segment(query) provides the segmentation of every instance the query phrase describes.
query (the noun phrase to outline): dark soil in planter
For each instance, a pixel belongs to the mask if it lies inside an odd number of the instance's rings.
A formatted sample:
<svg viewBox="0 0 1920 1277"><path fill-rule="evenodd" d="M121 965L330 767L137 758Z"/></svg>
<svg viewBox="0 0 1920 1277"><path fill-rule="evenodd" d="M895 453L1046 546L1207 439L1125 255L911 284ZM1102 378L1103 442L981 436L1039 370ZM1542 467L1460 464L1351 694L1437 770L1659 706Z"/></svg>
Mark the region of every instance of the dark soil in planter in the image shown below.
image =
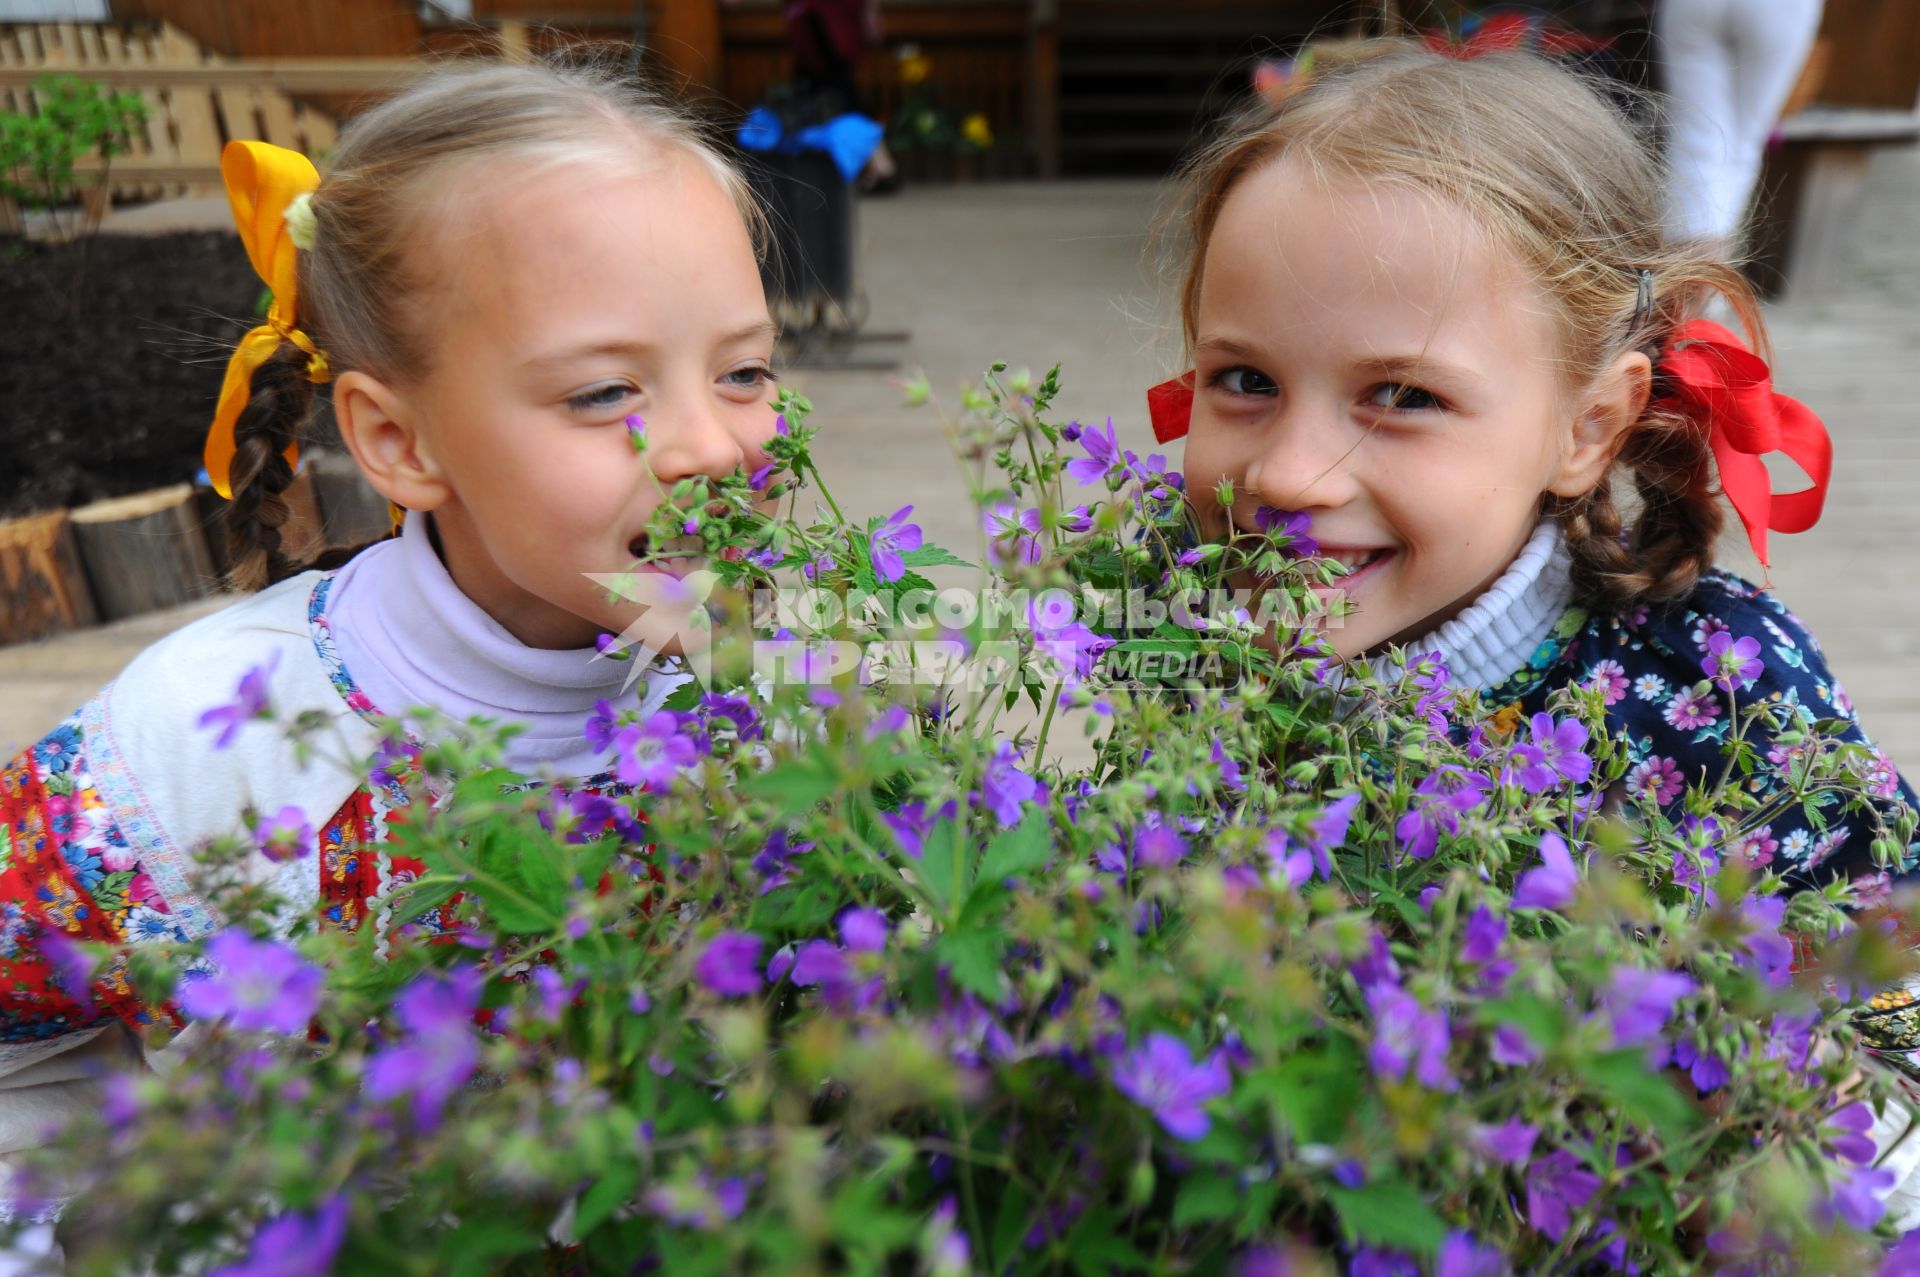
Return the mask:
<svg viewBox="0 0 1920 1277"><path fill-rule="evenodd" d="M55 245L0 238L0 518L65 507L193 479L200 468L204 438L231 347L251 323L263 291L236 236L225 231L150 236L98 235L87 243Z"/></svg>

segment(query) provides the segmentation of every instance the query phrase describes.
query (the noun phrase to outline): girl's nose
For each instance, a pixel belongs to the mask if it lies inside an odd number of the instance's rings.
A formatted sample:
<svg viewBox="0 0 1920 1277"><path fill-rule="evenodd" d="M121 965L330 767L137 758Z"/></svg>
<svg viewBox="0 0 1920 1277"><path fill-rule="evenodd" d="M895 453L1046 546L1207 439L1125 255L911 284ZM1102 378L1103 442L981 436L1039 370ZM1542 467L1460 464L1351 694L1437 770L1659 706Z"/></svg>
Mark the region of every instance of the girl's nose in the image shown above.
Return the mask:
<svg viewBox="0 0 1920 1277"><path fill-rule="evenodd" d="M696 475L719 477L736 471L746 460L746 450L714 403L700 399L661 406L648 424L649 445L647 455L657 479L667 484Z"/></svg>
<svg viewBox="0 0 1920 1277"><path fill-rule="evenodd" d="M1293 511L1340 508L1358 495L1355 449L1361 438L1351 430L1304 410L1285 413L1273 424L1270 435L1247 470L1246 487L1265 504Z"/></svg>

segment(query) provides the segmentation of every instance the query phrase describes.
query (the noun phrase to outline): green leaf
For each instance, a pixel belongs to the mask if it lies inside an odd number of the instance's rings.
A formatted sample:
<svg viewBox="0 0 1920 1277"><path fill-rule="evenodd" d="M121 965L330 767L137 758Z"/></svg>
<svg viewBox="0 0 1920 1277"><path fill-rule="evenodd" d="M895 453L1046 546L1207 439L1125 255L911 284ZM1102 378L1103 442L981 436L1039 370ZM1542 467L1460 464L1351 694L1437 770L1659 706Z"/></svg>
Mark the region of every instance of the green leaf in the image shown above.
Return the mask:
<svg viewBox="0 0 1920 1277"><path fill-rule="evenodd" d="M1006 878L1023 876L1043 868L1051 857L1052 849L1048 835L1048 822L1044 809L1032 808L1018 825L999 834L987 845L978 870L979 880L997 884Z"/></svg>
<svg viewBox="0 0 1920 1277"><path fill-rule="evenodd" d="M1486 1021L1498 1025L1507 1025L1521 1029L1534 1046L1549 1050L1558 1045L1564 1035L1564 1013L1560 1006L1525 993L1516 993L1497 1001L1484 1004L1481 1014Z"/></svg>
<svg viewBox="0 0 1920 1277"><path fill-rule="evenodd" d="M446 881L431 883L422 887L405 889L393 911L392 925L397 926L413 920L443 904L461 889L461 883Z"/></svg>
<svg viewBox="0 0 1920 1277"><path fill-rule="evenodd" d="M1326 1191L1348 1234L1362 1241L1427 1256L1436 1253L1446 1236L1446 1224L1411 1185L1393 1181L1380 1181L1356 1189L1330 1188Z"/></svg>
<svg viewBox="0 0 1920 1277"><path fill-rule="evenodd" d="M1243 1199L1236 1179L1221 1175L1195 1174L1181 1186L1174 1203L1172 1223L1176 1231L1194 1224L1220 1220L1232 1215Z"/></svg>
<svg viewBox="0 0 1920 1277"><path fill-rule="evenodd" d="M529 1253L543 1247L546 1240L539 1235L508 1221L486 1218L479 1218L460 1227L445 1238L441 1248L441 1258L450 1277L486 1277L500 1270L499 1260Z"/></svg>
<svg viewBox="0 0 1920 1277"><path fill-rule="evenodd" d="M972 882L967 859L972 847L965 845L965 828L953 820L944 818L934 824L922 841L923 854L912 873L923 891L945 914Z"/></svg>
<svg viewBox="0 0 1920 1277"><path fill-rule="evenodd" d="M1595 1088L1623 1110L1636 1125L1670 1139L1684 1135L1698 1125L1701 1115L1676 1089L1668 1073L1649 1071L1644 1050L1628 1049L1588 1057L1581 1064L1581 1073Z"/></svg>
<svg viewBox="0 0 1920 1277"><path fill-rule="evenodd" d="M923 543L922 547L915 550L903 552L901 556L903 563L910 567L955 566L973 569L976 565L956 556L942 547Z"/></svg>
<svg viewBox="0 0 1920 1277"><path fill-rule="evenodd" d="M1342 1040L1331 1040L1318 1049L1304 1048L1284 1058L1277 1066L1248 1075L1247 1091L1264 1097L1278 1109L1300 1141L1308 1143L1337 1144L1345 1135L1355 1112L1362 1073L1354 1049Z"/></svg>
<svg viewBox="0 0 1920 1277"><path fill-rule="evenodd" d="M574 1222L574 1237L584 1238L608 1219L617 1208L631 1196L639 1181L639 1169L630 1163L620 1162L605 1168L600 1177L580 1200Z"/></svg>
<svg viewBox="0 0 1920 1277"><path fill-rule="evenodd" d="M1011 1182L1007 1182L1004 1194L999 1203L991 1230L991 1251L994 1261L990 1267L993 1272L1003 1272L1019 1254L1028 1226L1030 1202L1025 1193Z"/></svg>
<svg viewBox="0 0 1920 1277"><path fill-rule="evenodd" d="M934 946L935 954L949 965L954 979L964 987L989 1000L997 1000L1006 993L1002 968L1005 934L997 930L983 929L944 934Z"/></svg>
<svg viewBox="0 0 1920 1277"><path fill-rule="evenodd" d="M838 785L838 777L819 759L808 757L778 764L772 769L752 777L743 787L747 794L771 801L783 817L793 817L809 811L834 792Z"/></svg>

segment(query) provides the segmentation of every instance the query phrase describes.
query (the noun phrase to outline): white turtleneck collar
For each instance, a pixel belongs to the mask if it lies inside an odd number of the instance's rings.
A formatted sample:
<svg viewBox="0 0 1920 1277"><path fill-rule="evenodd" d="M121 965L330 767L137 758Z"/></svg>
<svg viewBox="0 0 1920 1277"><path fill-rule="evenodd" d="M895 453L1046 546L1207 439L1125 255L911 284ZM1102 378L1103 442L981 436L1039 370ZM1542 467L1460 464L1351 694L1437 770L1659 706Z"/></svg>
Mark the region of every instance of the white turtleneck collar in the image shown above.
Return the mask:
<svg viewBox="0 0 1920 1277"><path fill-rule="evenodd" d="M400 715L424 705L457 722L477 716L523 728L506 746L505 765L521 773L582 777L605 771L608 763L585 744L584 725L599 700L651 712L690 676L655 667L644 671L633 690L622 692L631 670L629 663L600 657L594 649L552 650L526 646L459 590L434 549L425 513L409 512L400 536L356 554L333 578L325 610L347 675L381 713Z"/></svg>
<svg viewBox="0 0 1920 1277"><path fill-rule="evenodd" d="M1452 686L1477 690L1495 687L1522 669L1572 601L1570 556L1558 521L1543 517L1512 564L1469 607L1422 638L1399 646L1410 655L1439 650L1449 665ZM1372 664L1383 677L1389 677L1385 657L1374 658Z"/></svg>

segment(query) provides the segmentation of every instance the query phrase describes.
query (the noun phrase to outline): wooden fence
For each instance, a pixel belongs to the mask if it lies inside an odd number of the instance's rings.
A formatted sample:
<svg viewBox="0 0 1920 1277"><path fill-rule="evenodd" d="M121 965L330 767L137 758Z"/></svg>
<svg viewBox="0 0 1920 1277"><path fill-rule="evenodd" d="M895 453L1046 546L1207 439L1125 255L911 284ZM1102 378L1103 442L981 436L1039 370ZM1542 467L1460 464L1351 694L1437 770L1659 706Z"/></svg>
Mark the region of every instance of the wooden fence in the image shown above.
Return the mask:
<svg viewBox="0 0 1920 1277"><path fill-rule="evenodd" d="M83 24L0 25L0 108L16 111L34 110L33 82L45 74L67 72L100 84L136 90L148 106L148 119L132 139L130 153L114 157L108 170L114 199L141 199L218 189L220 149L232 138L265 140L315 156L333 147L337 136L332 118L290 97L289 76L276 64L232 64L213 56L169 24L153 27ZM363 80L375 79L365 59L341 59L357 68ZM79 168L98 173L100 160L88 159ZM395 70L388 66L383 75L391 82Z"/></svg>

